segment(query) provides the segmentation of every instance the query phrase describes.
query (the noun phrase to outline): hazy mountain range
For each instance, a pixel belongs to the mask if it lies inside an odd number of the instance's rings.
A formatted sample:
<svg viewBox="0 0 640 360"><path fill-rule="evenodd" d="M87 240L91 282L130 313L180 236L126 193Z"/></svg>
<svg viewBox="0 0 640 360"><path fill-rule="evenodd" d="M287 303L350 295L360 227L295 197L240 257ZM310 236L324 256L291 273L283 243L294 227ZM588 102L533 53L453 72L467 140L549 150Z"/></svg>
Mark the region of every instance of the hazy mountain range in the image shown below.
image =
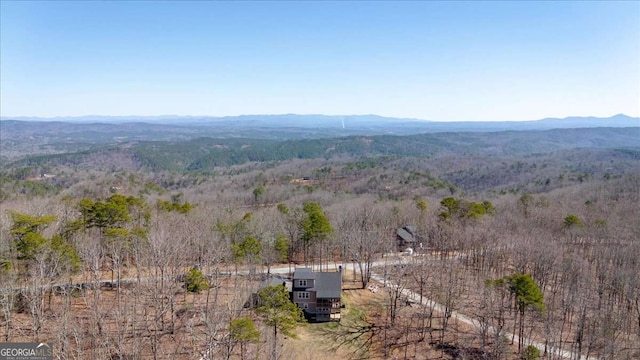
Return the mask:
<svg viewBox="0 0 640 360"><path fill-rule="evenodd" d="M203 136L219 138L233 137L275 139L294 139L332 137L356 135L377 135L388 134L405 135L435 132L483 132L608 127L640 127L640 118L619 114L608 118L584 117L550 118L530 121L466 122L441 122L402 118L393 118L374 115L351 115L341 116L285 114L283 115L247 115L227 117L170 116L92 116L47 118L25 117L3 118L0 122L2 140L24 135L54 137L58 140L93 141L132 140L177 140Z"/></svg>
<svg viewBox="0 0 640 360"><path fill-rule="evenodd" d="M301 115L248 115L222 118L196 117L113 117L59 118L54 121L30 120L0 120L0 169L52 169L64 166L87 169L100 168L116 169L126 166L132 170L146 169L156 171L209 171L214 168L251 162L268 162L295 159L385 157L463 157L474 156L507 158L545 155L553 157L558 152L574 158L580 164L602 163L601 158L624 161L620 174L636 166L640 153L640 119L619 115L608 118L578 117L521 122L437 122L382 117L373 115L348 116Z"/></svg>

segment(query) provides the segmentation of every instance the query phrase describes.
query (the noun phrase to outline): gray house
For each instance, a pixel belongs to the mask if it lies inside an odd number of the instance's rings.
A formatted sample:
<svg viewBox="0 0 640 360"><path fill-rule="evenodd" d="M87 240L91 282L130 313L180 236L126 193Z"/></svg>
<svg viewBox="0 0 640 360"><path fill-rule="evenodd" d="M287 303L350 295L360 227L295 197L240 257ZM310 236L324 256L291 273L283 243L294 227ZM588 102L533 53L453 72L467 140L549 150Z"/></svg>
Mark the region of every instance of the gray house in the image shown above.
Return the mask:
<svg viewBox="0 0 640 360"><path fill-rule="evenodd" d="M294 273L292 288L292 301L304 311L305 318L311 322L340 321L342 277L342 272L315 272L308 268L297 268Z"/></svg>
<svg viewBox="0 0 640 360"><path fill-rule="evenodd" d="M422 237L417 234L417 229L413 226L405 226L396 230L396 235L397 247L398 251L403 251L408 248L416 249L420 247L421 249L423 240Z"/></svg>

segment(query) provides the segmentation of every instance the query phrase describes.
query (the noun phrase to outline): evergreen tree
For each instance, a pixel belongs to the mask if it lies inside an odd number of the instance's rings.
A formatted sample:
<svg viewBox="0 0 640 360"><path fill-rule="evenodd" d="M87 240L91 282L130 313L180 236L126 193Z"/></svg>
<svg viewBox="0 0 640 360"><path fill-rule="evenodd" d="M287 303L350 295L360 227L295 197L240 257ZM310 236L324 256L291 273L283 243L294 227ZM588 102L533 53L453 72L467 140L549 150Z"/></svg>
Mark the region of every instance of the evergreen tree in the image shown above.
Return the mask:
<svg viewBox="0 0 640 360"><path fill-rule="evenodd" d="M520 318L519 321L519 331L518 335L519 339L518 346L519 351L521 350L524 342L524 320L526 309L533 307L542 312L545 310L543 302L543 295L540 289L529 274L516 274L507 278L507 282L511 293L515 298Z"/></svg>
<svg viewBox="0 0 640 360"><path fill-rule="evenodd" d="M563 219L563 223L564 227L569 228L582 226L582 222L577 216L573 214L569 214Z"/></svg>
<svg viewBox="0 0 640 360"><path fill-rule="evenodd" d="M303 321L303 317L302 310L290 301L288 292L284 286L280 285L264 287L258 294L259 302L260 306L256 309L256 313L261 316L265 324L273 328L274 343L273 344L273 359L277 359L277 340L278 332L291 337L296 337L293 331L297 325L298 322Z"/></svg>
<svg viewBox="0 0 640 360"><path fill-rule="evenodd" d="M278 261L283 263L288 261L289 249L289 245L287 241L286 236L283 234L279 234L277 237L274 245Z"/></svg>
<svg viewBox="0 0 640 360"><path fill-rule="evenodd" d="M230 337L233 343L240 343L240 353L241 359L244 359L244 348L245 344L252 343L257 343L260 338L260 331L256 328L254 323L251 318L247 317L240 318L231 320L229 327Z"/></svg>
<svg viewBox="0 0 640 360"><path fill-rule="evenodd" d="M311 244L317 242L322 242L329 236L333 229L325 215L321 206L315 202L305 202L303 205L303 210L306 215L302 220L302 235L305 257L305 262L307 261L308 249ZM322 255L320 252L320 261L322 264Z"/></svg>
<svg viewBox="0 0 640 360"><path fill-rule="evenodd" d="M208 280L200 270L196 268L191 268L187 274L184 281L186 290L189 292L193 292L198 293L203 290L208 290L210 287Z"/></svg>
<svg viewBox="0 0 640 360"><path fill-rule="evenodd" d="M18 259L28 260L35 258L35 252L41 248L47 243L47 240L39 233L57 219L55 216L33 216L14 212L10 212L13 221L13 225L11 229L11 233L14 237L14 241L16 248L18 251Z"/></svg>

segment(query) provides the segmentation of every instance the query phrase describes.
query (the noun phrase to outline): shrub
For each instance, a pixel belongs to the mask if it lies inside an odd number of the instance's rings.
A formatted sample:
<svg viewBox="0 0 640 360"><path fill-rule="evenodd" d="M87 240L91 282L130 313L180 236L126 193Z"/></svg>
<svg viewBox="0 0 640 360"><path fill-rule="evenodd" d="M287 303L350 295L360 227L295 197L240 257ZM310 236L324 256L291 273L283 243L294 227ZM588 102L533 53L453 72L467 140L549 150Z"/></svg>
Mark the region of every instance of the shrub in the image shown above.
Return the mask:
<svg viewBox="0 0 640 360"><path fill-rule="evenodd" d="M536 347L534 345L530 345L525 348L524 353L522 359L527 360L535 360L540 358L540 350Z"/></svg>
<svg viewBox="0 0 640 360"><path fill-rule="evenodd" d="M566 228L574 227L578 227L582 226L582 222L577 216L573 214L569 214L564 218L563 223Z"/></svg>
<svg viewBox="0 0 640 360"><path fill-rule="evenodd" d="M192 268L188 272L184 281L186 290L189 292L193 292L197 293L203 290L208 290L210 287L208 280L200 270L196 268Z"/></svg>

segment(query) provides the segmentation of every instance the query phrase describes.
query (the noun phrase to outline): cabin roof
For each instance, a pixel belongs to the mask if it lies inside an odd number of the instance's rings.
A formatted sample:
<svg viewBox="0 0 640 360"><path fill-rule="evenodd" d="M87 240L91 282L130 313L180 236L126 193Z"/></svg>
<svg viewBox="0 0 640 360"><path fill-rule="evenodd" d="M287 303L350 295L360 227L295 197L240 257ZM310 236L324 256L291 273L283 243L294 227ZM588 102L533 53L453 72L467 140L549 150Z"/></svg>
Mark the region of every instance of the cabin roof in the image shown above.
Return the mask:
<svg viewBox="0 0 640 360"><path fill-rule="evenodd" d="M404 228L400 228L396 230L396 234L404 241L407 242L411 242L415 241L415 239L413 235L408 231Z"/></svg>
<svg viewBox="0 0 640 360"><path fill-rule="evenodd" d="M316 279L316 274L318 273L313 272L311 268L296 268L294 274L293 278L294 280L301 279Z"/></svg>
<svg viewBox="0 0 640 360"><path fill-rule="evenodd" d="M311 289L316 291L316 298L340 298L341 296L342 280L340 272L321 272L316 274L315 286Z"/></svg>

